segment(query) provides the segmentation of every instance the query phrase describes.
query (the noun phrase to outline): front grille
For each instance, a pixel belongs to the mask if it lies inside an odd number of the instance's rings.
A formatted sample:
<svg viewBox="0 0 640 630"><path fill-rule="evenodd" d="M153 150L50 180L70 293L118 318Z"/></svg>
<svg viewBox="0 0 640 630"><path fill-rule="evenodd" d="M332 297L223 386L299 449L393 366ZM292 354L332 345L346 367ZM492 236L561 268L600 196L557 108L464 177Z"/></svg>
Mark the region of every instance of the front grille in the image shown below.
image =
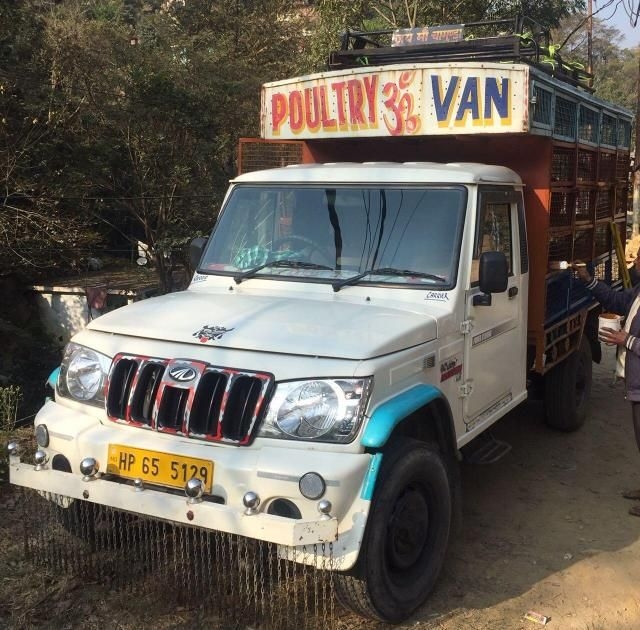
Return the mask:
<svg viewBox="0 0 640 630"><path fill-rule="evenodd" d="M254 428L264 411L273 380L273 375L218 367L201 362L181 359L171 360L117 354L112 364L107 385L107 414L111 420L164 432L212 441L244 445L250 443Z"/></svg>

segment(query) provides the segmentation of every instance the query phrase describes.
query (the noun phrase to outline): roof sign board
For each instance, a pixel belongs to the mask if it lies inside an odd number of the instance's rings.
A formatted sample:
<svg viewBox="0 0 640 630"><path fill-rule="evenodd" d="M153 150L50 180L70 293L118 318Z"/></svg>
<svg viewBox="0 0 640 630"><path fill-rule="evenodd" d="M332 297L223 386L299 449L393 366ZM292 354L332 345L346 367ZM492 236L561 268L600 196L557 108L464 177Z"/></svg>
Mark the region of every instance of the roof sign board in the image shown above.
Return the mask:
<svg viewBox="0 0 640 630"><path fill-rule="evenodd" d="M529 68L523 64L477 63L443 63L403 65L341 70L265 84L262 90L261 136L266 139L315 139L349 137L380 137L492 133L523 133L529 130L528 110Z"/></svg>
<svg viewBox="0 0 640 630"><path fill-rule="evenodd" d="M408 28L397 29L393 31L391 43L391 47L437 44L460 41L464 38L464 25L444 25L428 27Z"/></svg>

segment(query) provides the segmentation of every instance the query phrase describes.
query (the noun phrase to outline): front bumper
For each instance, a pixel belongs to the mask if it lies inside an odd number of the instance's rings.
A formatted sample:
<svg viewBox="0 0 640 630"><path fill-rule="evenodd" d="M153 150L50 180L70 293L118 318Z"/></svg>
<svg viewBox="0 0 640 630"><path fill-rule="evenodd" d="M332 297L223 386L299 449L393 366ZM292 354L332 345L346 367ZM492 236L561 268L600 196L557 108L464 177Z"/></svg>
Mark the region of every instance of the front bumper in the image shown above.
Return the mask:
<svg viewBox="0 0 640 630"><path fill-rule="evenodd" d="M120 510L288 546L298 546L339 541L333 549L343 568L349 568L356 560L370 505L362 489L371 483L372 455L365 453L349 453L285 447L254 443L251 447L222 446L109 422L102 424L95 417L50 401L38 413L36 425L46 423L51 441L45 449L49 458L48 466L40 470L14 456L10 458L10 480L14 484L77 499L83 499ZM118 444L214 461L213 493L224 503L205 501L190 504L186 497L149 485L141 491L120 479L98 477L85 482L79 471L79 462L86 457L94 457L104 468L110 444ZM306 499L300 493L298 481L302 475L311 471L321 474L327 485L324 497L332 503L330 519L318 512L318 501ZM301 518L295 519L267 513L269 506L278 499L291 500L300 510ZM253 491L262 499L257 514L246 514L242 498L247 491ZM64 456L71 465L72 473L51 469L52 463L57 454Z"/></svg>
<svg viewBox="0 0 640 630"><path fill-rule="evenodd" d="M40 491L88 501L118 509L143 515L263 540L287 546L296 546L336 541L338 537L338 520L334 517L305 522L267 514L248 515L241 511L231 509L226 506L207 502L189 503L185 498L148 489L139 491L132 486L97 478L84 482L80 476L48 469L36 470L34 466L20 461L18 457L12 457L10 464L11 483Z"/></svg>

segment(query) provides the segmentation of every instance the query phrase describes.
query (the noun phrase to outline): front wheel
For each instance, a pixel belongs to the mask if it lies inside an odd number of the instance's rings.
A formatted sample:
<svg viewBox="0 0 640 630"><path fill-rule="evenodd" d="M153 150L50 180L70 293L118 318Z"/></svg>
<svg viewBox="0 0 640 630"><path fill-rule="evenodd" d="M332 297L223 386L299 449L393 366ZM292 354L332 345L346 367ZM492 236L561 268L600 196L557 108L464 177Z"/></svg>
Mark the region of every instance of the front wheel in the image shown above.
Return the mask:
<svg viewBox="0 0 640 630"><path fill-rule="evenodd" d="M361 615L385 622L397 623L405 619L425 601L434 586L442 567L448 543L452 517L452 498L447 470L440 453L430 446L411 440L402 440L384 457L357 564L351 572L338 574L336 581L336 595L343 605Z"/></svg>
<svg viewBox="0 0 640 630"><path fill-rule="evenodd" d="M545 411L545 420L547 425L557 430L568 432L575 431L585 423L592 381L592 356L590 343L587 338L583 335L579 348L562 362L551 369L545 377L544 387Z"/></svg>

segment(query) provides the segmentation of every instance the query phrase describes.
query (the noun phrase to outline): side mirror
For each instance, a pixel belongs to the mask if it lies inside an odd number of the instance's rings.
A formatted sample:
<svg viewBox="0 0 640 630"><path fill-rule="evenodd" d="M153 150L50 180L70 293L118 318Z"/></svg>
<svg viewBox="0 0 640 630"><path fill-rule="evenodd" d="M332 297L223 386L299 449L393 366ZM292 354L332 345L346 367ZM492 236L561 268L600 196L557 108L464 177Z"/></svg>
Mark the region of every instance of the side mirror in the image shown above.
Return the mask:
<svg viewBox="0 0 640 630"><path fill-rule="evenodd" d="M473 302L474 306L491 305L491 293L502 293L507 290L508 282L508 264L507 259L504 253L495 251L482 253L479 263L479 286L482 294L474 296Z"/></svg>
<svg viewBox="0 0 640 630"><path fill-rule="evenodd" d="M204 237L197 237L191 241L189 248L189 257L191 266L193 270L196 270L202 257L202 255L208 241L208 239Z"/></svg>

